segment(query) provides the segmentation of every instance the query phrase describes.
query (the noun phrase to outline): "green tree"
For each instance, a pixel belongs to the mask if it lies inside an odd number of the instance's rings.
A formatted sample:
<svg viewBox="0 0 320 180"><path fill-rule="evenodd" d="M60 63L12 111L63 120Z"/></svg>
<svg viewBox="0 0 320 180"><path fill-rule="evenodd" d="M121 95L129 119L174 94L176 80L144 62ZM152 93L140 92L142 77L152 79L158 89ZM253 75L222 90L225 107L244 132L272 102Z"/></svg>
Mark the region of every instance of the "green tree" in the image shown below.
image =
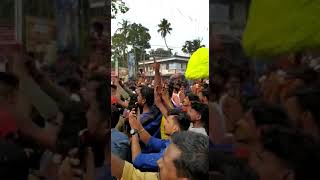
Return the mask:
<svg viewBox="0 0 320 180"><path fill-rule="evenodd" d="M126 37L121 33L117 33L112 36L112 50L111 48L112 53L112 57L113 59L118 61L119 62L119 66L123 67L127 65L127 46L125 42L126 42Z"/></svg>
<svg viewBox="0 0 320 180"><path fill-rule="evenodd" d="M158 30L158 34L159 32L164 40L166 46L168 50L170 50L167 44L166 39L167 34L170 34L171 30L172 32L171 24L172 23L168 22L169 21L163 18L160 22L160 24L158 24L159 29Z"/></svg>
<svg viewBox="0 0 320 180"><path fill-rule="evenodd" d="M168 57L172 56L172 52L170 50L166 50L162 48L157 48L156 50L152 49L150 52L151 57L152 56L159 57Z"/></svg>
<svg viewBox="0 0 320 180"><path fill-rule="evenodd" d="M201 40L199 39L195 39L191 41L186 41L182 48L182 50L184 53L192 55L196 50L202 47L205 47L205 45L201 45Z"/></svg>
<svg viewBox="0 0 320 180"><path fill-rule="evenodd" d="M115 19L117 14L122 13L122 14L126 13L129 9L126 5L125 2L124 2L121 0L112 0L111 3L111 18L114 19Z"/></svg>
<svg viewBox="0 0 320 180"><path fill-rule="evenodd" d="M144 52L145 49L149 49L151 47L149 42L151 38L150 34L149 33L149 29L140 24L134 23L130 25L128 36L128 45L131 45L135 53L135 56L138 62L139 61L141 60L141 53Z"/></svg>
<svg viewBox="0 0 320 180"><path fill-rule="evenodd" d="M140 24L135 23L131 24L128 21L124 20L120 24L121 26L112 37L112 57L114 60L118 60L119 64L119 66L127 66L127 62L128 46L132 46L132 50L130 51L134 52L137 61L141 61L142 59L145 55L146 54L145 49L149 49L150 47L149 40L150 42L151 37L149 33L149 29L148 29Z"/></svg>

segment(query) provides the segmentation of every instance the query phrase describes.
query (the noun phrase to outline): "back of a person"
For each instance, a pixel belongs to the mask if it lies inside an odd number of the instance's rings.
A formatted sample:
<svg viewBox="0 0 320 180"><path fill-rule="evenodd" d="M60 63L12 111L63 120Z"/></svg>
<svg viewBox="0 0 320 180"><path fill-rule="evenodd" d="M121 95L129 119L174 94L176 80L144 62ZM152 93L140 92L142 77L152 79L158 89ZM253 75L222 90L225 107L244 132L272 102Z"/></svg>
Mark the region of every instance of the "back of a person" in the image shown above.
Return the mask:
<svg viewBox="0 0 320 180"><path fill-rule="evenodd" d="M158 108L155 105L150 108L150 112L142 113L140 116L140 120L145 129L147 130L150 135L154 137L161 138L161 126L162 114Z"/></svg>

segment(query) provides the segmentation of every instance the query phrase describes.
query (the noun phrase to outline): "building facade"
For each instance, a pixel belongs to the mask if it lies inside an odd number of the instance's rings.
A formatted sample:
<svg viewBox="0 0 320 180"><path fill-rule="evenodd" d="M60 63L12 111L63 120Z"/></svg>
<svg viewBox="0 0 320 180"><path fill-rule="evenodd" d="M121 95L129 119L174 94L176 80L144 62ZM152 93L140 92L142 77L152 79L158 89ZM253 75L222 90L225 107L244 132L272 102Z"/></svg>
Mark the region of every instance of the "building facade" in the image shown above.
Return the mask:
<svg viewBox="0 0 320 180"><path fill-rule="evenodd" d="M213 37L211 46L215 48L215 49L219 49L219 52L212 53L214 54L222 53L225 58L230 59L238 59L243 57L243 53L241 50L241 45L242 35L244 31L247 21L250 3L250 0L211 0L210 3L210 31L211 37Z"/></svg>
<svg viewBox="0 0 320 180"><path fill-rule="evenodd" d="M174 55L176 56L161 58L156 58L156 61L160 63L160 72L163 77L169 77L172 75L179 73L184 74L186 70L188 61L190 57L180 56L178 56ZM138 63L139 67L139 69L143 70L146 77L153 77L154 75L154 70L152 66L155 60L151 59L144 62L140 62Z"/></svg>

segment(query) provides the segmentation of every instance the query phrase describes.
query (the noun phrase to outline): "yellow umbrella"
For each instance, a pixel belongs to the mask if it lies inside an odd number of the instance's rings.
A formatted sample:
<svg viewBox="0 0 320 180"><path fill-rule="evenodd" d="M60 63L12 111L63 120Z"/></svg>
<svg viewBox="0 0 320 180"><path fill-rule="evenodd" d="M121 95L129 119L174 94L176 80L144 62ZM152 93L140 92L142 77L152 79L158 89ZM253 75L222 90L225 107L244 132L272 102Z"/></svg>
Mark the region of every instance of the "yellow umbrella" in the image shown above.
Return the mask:
<svg viewBox="0 0 320 180"><path fill-rule="evenodd" d="M194 80L208 78L209 76L209 50L210 49L202 47L204 48L200 48L195 52L194 52L189 60L185 74L185 77L190 80Z"/></svg>

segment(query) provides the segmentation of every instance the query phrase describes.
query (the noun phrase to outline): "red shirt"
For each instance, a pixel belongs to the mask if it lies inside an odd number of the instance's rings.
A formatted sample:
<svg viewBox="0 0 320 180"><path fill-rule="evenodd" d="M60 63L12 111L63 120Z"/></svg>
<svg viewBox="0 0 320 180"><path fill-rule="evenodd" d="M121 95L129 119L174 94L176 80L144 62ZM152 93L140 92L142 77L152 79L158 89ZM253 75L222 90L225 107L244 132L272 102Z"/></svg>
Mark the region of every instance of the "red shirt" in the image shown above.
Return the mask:
<svg viewBox="0 0 320 180"><path fill-rule="evenodd" d="M8 112L2 109L0 109L0 138L5 138L8 134L17 132L17 128L16 121L12 115Z"/></svg>
<svg viewBox="0 0 320 180"><path fill-rule="evenodd" d="M112 96L111 99L111 103L112 105L117 104L117 98L114 96Z"/></svg>

